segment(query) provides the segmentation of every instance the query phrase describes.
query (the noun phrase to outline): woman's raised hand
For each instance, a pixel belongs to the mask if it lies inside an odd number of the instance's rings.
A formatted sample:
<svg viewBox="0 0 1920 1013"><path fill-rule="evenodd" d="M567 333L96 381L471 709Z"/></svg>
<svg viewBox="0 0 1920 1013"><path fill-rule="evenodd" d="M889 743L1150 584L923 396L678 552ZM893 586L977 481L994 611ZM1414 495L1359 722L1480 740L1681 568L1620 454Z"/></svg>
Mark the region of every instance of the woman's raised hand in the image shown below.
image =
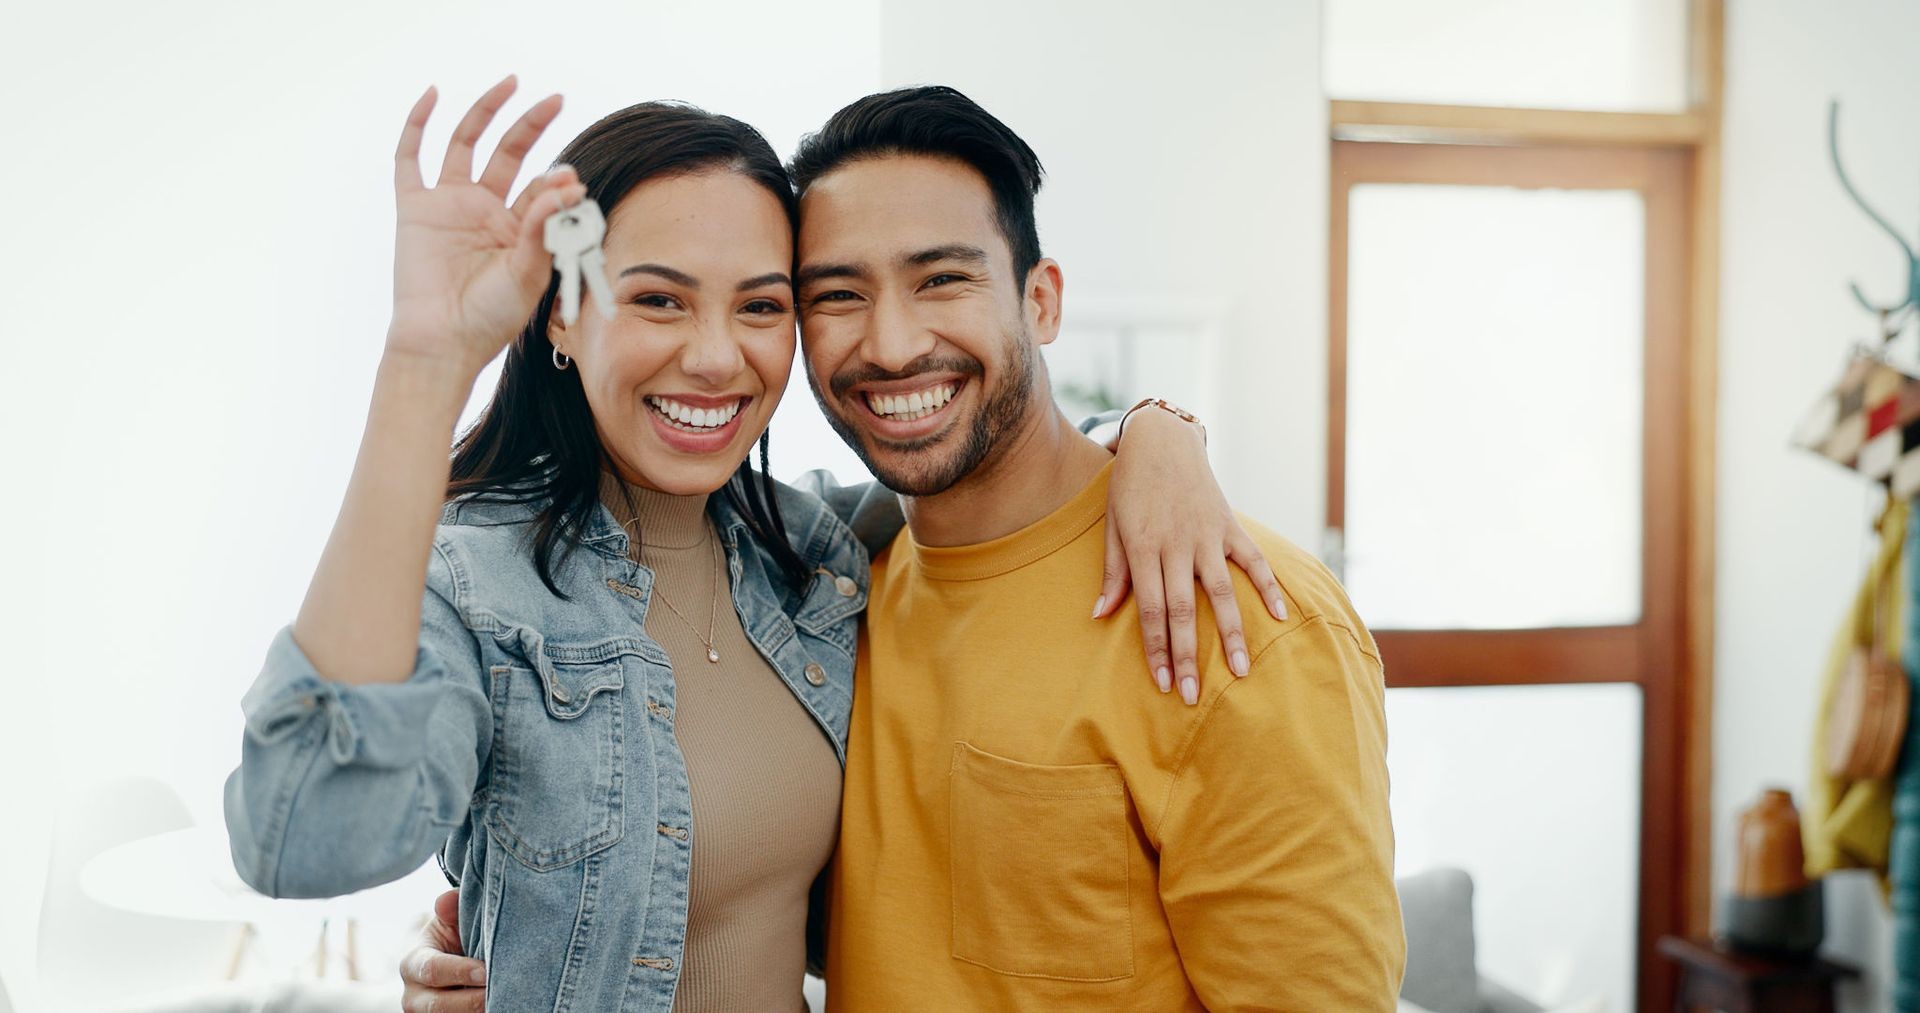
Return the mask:
<svg viewBox="0 0 1920 1013"><path fill-rule="evenodd" d="M475 143L517 87L511 74L479 98L453 132L436 185L424 186L419 161L422 134L438 94L430 86L410 111L395 154L395 185L397 204L393 315L387 340L387 352L425 356L461 367L475 374L521 332L550 281L552 261L543 244L545 219L561 207L577 202L586 192L571 167L561 166L528 184L510 206L505 202L525 155L561 109L561 95L551 95L530 108L506 131L477 181L472 179Z"/></svg>

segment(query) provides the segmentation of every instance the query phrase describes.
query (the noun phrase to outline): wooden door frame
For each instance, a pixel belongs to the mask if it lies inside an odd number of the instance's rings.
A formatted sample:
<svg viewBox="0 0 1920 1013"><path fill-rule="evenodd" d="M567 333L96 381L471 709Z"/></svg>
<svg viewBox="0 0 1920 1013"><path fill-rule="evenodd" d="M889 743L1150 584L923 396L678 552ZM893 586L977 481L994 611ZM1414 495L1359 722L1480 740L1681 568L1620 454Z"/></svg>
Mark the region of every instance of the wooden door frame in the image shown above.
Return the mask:
<svg viewBox="0 0 1920 1013"><path fill-rule="evenodd" d="M1696 315L1691 300L1696 152L1672 146L1500 147L1334 141L1330 174L1328 526L1345 529L1348 194L1355 184L1386 183L1636 190L1646 208L1641 619L1633 625L1590 628L1455 631L1375 630L1391 687L1633 682L1642 688L1641 822L1635 992L1642 1010L1671 1004L1673 969L1654 949L1663 934L1703 934L1706 924L1697 886L1710 878L1700 859L1710 817L1709 782L1696 773L1706 758L1707 712L1697 707L1707 669L1696 667L1690 645L1711 614L1700 614L1701 599L1693 591L1697 497L1695 428L1703 418L1693 409Z"/></svg>

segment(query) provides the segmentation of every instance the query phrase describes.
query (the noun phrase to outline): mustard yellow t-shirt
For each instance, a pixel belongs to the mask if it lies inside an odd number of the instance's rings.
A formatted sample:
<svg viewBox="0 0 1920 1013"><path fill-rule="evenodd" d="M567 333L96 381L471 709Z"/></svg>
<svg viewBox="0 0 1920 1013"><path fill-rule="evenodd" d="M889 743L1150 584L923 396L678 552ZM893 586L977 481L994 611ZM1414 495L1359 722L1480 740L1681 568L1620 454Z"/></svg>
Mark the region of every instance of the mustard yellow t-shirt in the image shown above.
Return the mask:
<svg viewBox="0 0 1920 1013"><path fill-rule="evenodd" d="M1088 618L1101 570L1109 467L1066 505L1027 528L980 546L919 547L905 531L874 563L869 622L861 642L829 932L828 993L831 1011L1255 1009L1313 1011L1393 1010L1406 952L1392 868L1382 671L1376 646L1332 575L1307 553L1242 517L1284 586L1290 618L1278 623L1256 604L1244 610L1252 667L1244 681L1230 674L1202 595L1201 704L1192 708L1153 687L1132 607L1101 621ZM1261 600L1236 570L1241 601Z"/></svg>

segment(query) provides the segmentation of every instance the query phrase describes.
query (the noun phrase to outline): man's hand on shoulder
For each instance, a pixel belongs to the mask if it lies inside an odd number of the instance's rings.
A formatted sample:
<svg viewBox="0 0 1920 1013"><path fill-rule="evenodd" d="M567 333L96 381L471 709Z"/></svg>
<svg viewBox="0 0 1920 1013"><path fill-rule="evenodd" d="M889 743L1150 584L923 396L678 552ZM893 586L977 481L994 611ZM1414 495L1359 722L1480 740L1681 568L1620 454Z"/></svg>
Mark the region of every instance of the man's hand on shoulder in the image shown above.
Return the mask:
<svg viewBox="0 0 1920 1013"><path fill-rule="evenodd" d="M407 954L400 964L400 973L405 986L402 997L402 1010L406 1013L483 1013L486 1003L486 969L482 961L465 956L458 930L458 891L448 891L436 899L433 918L424 927L419 945Z"/></svg>

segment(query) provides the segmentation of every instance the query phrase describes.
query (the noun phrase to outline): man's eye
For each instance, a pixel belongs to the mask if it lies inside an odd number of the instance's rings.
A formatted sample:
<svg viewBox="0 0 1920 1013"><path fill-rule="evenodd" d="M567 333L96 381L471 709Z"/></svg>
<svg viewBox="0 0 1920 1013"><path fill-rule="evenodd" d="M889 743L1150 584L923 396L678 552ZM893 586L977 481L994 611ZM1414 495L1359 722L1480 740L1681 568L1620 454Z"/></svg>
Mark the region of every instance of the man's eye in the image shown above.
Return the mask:
<svg viewBox="0 0 1920 1013"><path fill-rule="evenodd" d="M844 301L856 298L855 294L847 290L834 290L817 295L813 302Z"/></svg>
<svg viewBox="0 0 1920 1013"><path fill-rule="evenodd" d="M946 273L936 275L929 279L924 283L923 287L934 287L945 284L950 282L963 280L962 276L956 274Z"/></svg>

